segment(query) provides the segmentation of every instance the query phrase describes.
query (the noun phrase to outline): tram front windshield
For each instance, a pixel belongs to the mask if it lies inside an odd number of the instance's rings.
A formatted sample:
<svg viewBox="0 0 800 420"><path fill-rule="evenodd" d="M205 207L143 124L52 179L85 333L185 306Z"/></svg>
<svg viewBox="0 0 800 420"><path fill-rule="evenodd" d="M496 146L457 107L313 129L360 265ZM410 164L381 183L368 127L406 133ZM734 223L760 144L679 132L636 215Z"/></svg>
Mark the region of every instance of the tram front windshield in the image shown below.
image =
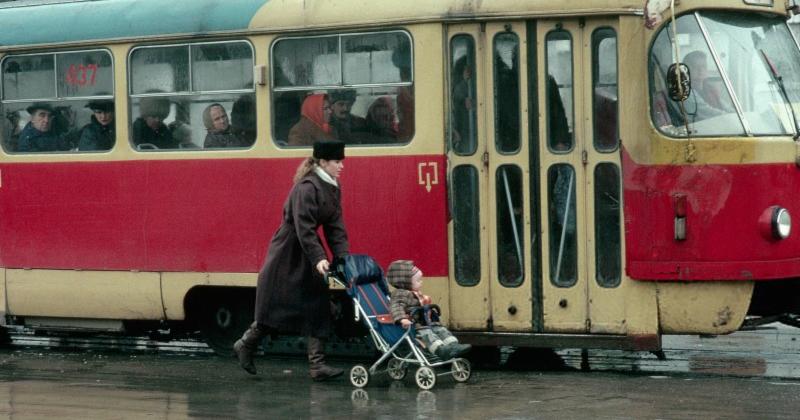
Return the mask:
<svg viewBox="0 0 800 420"><path fill-rule="evenodd" d="M662 28L652 47L649 61L651 114L654 125L664 134L675 137L686 137L688 128L692 136L771 136L795 134L800 123L794 120L800 117L800 51L783 17L725 12L698 12L679 17L676 22L677 31L673 31L672 22ZM665 81L668 68L677 58L689 68L692 89L681 110L681 104L670 99Z"/></svg>

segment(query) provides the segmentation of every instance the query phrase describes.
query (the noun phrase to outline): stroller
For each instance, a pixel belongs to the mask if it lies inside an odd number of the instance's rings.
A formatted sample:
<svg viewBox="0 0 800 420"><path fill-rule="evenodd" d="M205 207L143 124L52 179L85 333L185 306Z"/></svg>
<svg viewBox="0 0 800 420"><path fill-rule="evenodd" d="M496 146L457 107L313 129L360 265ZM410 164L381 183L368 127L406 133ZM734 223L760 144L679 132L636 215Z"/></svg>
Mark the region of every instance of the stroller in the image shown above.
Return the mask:
<svg viewBox="0 0 800 420"><path fill-rule="evenodd" d="M351 385L361 388L365 387L373 375L384 372L378 368L386 362L386 371L393 380L402 380L406 376L409 366L418 366L414 374L415 382L421 389L428 390L434 387L438 376L451 374L456 381L465 382L471 377L471 367L469 361L463 358L457 358L442 360L422 347L422 343L417 340L414 325L407 329L395 324L390 312L389 289L381 267L370 257L365 255L351 255L335 261L328 278L346 288L348 294L353 300L356 321L363 321L381 355L379 359L369 367L359 364L352 367L349 374ZM427 305L415 309L412 319L418 310L427 318L432 317L437 318L438 305ZM449 365L448 371L437 374L435 368Z"/></svg>

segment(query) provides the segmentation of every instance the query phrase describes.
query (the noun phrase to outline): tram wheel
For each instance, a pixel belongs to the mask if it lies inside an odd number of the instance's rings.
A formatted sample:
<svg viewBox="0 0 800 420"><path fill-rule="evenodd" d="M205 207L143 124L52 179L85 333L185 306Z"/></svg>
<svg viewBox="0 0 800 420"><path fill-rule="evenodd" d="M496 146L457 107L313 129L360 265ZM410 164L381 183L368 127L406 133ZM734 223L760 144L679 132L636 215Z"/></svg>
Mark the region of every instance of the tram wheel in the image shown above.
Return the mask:
<svg viewBox="0 0 800 420"><path fill-rule="evenodd" d="M233 356L233 344L240 337L253 321L254 301L251 293L227 290L223 291L216 290L197 297L193 312L198 327L203 336L206 343L216 354L223 356Z"/></svg>
<svg viewBox="0 0 800 420"><path fill-rule="evenodd" d="M351 384L356 387L361 388L365 387L369 382L370 377L369 372L365 366L360 364L352 367L349 375Z"/></svg>
<svg viewBox="0 0 800 420"><path fill-rule="evenodd" d="M430 390L435 386L436 382L436 374L434 370L430 367L426 366L421 366L416 370L415 377L415 381L419 388L426 390Z"/></svg>

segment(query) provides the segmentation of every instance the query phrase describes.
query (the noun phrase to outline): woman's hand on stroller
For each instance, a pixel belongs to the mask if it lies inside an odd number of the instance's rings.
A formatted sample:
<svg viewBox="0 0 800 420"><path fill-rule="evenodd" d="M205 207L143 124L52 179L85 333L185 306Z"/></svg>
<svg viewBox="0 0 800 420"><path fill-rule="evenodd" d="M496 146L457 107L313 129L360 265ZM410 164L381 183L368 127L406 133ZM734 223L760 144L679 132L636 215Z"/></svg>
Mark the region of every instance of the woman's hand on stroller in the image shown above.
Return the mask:
<svg viewBox="0 0 800 420"><path fill-rule="evenodd" d="M404 318L405 319L401 319L400 322L401 326L406 329L410 328L413 324L411 321L411 320Z"/></svg>
<svg viewBox="0 0 800 420"><path fill-rule="evenodd" d="M316 268L319 273L324 276L329 269L330 268L330 264L328 260L326 259L322 259L316 264Z"/></svg>

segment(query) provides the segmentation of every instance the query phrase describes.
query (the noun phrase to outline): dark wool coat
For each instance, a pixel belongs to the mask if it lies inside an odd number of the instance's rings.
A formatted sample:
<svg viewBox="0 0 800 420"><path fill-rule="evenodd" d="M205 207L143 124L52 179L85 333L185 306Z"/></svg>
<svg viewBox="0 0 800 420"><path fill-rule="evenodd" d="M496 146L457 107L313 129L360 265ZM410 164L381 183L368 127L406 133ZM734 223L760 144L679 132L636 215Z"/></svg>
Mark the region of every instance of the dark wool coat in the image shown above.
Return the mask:
<svg viewBox="0 0 800 420"><path fill-rule="evenodd" d="M70 150L71 146L65 136L55 133L54 128L47 132L43 132L38 130L29 122L22 131L18 140L18 147L17 151L22 152L39 152L62 151Z"/></svg>
<svg viewBox="0 0 800 420"><path fill-rule="evenodd" d="M137 118L134 122L132 127L133 141L135 145L146 144L152 144L161 149L177 149L179 146L178 141L174 139L172 133L168 127L162 123L157 130L154 130L148 126L143 118Z"/></svg>
<svg viewBox="0 0 800 420"><path fill-rule="evenodd" d="M114 146L115 138L114 121L105 126L99 123L93 115L91 118L91 122L82 128L77 150L83 151L104 150L109 150Z"/></svg>
<svg viewBox="0 0 800 420"><path fill-rule="evenodd" d="M314 266L327 256L317 229L322 226L327 243L336 258L349 254L349 245L342 217L339 188L325 182L312 172L293 187L284 206L282 224L271 240L265 263L259 274L256 295L256 322L270 328L285 332L296 332L320 338L328 336L331 329L331 310L328 286Z"/></svg>
<svg viewBox="0 0 800 420"><path fill-rule="evenodd" d="M226 148L245 147L249 147L250 143L239 138L229 129L223 132L208 132L203 145L204 148Z"/></svg>

